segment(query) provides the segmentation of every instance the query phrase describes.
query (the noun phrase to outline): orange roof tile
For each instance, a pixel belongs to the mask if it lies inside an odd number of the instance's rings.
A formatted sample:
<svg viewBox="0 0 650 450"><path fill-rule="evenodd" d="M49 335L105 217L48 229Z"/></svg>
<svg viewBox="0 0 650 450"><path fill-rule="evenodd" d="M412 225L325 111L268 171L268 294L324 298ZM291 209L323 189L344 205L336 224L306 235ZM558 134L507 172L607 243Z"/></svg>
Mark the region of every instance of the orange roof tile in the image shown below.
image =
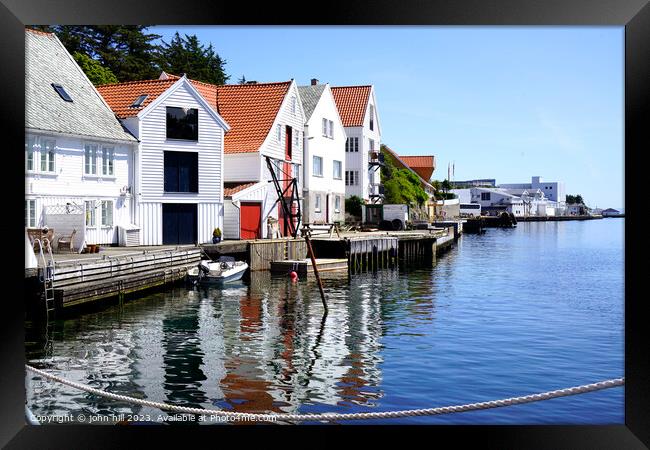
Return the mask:
<svg viewBox="0 0 650 450"><path fill-rule="evenodd" d="M332 92L344 127L357 126L362 126L364 120L370 93L372 86L355 86L331 87Z"/></svg>
<svg viewBox="0 0 650 450"><path fill-rule="evenodd" d="M257 152L268 134L292 81L269 83L262 83L238 85L216 85L189 79L191 83L210 105L213 106L231 128L225 135L224 146L224 153L244 153ZM177 75L162 73L160 79L131 82L99 86L99 91L119 118L123 118L136 115L142 108L129 108L138 95L149 94L142 106L145 107L160 95L181 77Z"/></svg>
<svg viewBox="0 0 650 450"><path fill-rule="evenodd" d="M423 168L423 162L427 157L434 163L434 156L416 156L406 157L398 155L396 152L386 145L382 143L382 150L388 152L392 157L397 165L413 172L421 179L423 186L433 188L430 182L430 178L433 172L434 166L430 170L431 173L427 176L426 172L417 170ZM413 167L405 160L409 159L417 165Z"/></svg>
<svg viewBox="0 0 650 450"><path fill-rule="evenodd" d="M224 183L224 197L230 197L234 194L254 185L257 182L248 182L246 183Z"/></svg>
<svg viewBox="0 0 650 450"><path fill-rule="evenodd" d="M174 84L176 80L167 79L169 80L144 80L97 86L97 89L107 103L116 115L120 118L125 118L135 116L144 108ZM149 96L143 102L141 107L130 107L138 97L145 94Z"/></svg>
<svg viewBox="0 0 650 450"><path fill-rule="evenodd" d="M271 130L272 125L278 113L283 100L286 95L291 84L291 80L286 82L249 84L243 85L228 85L216 86L215 98L217 102L218 112L231 127L230 131L225 135L224 152L229 154L236 153L242 153L257 152ZM209 87L196 85L198 89L208 91Z"/></svg>
<svg viewBox="0 0 650 450"><path fill-rule="evenodd" d="M223 85L216 85L189 79L191 83L208 102L215 107L219 113L231 128L224 138L224 153L229 154L257 152L271 130L271 127L283 100L288 91L291 81L270 83L266 83ZM180 79L178 75L165 73L160 76L172 80Z"/></svg>
<svg viewBox="0 0 650 450"><path fill-rule="evenodd" d="M400 156L401 160L412 169L419 175L424 179L428 181L431 177L435 169L435 161L434 156L430 155L431 156Z"/></svg>

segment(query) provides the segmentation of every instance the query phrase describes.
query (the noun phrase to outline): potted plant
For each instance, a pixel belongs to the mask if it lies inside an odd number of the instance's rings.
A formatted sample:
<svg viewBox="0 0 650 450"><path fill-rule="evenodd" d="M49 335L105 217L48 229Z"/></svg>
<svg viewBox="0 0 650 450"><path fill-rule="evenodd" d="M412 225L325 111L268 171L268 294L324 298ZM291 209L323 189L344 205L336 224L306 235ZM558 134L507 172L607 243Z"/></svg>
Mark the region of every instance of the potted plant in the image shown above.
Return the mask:
<svg viewBox="0 0 650 450"><path fill-rule="evenodd" d="M213 244L215 244L220 243L222 234L220 228L219 229L218 227L213 230L213 236L212 240Z"/></svg>

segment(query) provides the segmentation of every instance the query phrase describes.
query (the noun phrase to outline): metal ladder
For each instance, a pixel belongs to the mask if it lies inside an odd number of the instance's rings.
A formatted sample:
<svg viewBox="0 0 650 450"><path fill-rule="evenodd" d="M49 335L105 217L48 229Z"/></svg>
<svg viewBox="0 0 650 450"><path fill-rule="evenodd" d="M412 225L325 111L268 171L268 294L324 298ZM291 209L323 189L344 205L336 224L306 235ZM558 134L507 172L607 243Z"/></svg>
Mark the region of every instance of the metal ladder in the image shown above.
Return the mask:
<svg viewBox="0 0 650 450"><path fill-rule="evenodd" d="M46 316L49 323L50 314L55 311L54 291L53 287L54 277L54 261L50 241L45 237L42 242L39 238L35 240L39 245L39 250L41 261L43 265L43 271L41 272L40 281L42 281L44 286L43 293L46 312ZM46 260L43 250L43 245L47 245L49 256L49 261Z"/></svg>

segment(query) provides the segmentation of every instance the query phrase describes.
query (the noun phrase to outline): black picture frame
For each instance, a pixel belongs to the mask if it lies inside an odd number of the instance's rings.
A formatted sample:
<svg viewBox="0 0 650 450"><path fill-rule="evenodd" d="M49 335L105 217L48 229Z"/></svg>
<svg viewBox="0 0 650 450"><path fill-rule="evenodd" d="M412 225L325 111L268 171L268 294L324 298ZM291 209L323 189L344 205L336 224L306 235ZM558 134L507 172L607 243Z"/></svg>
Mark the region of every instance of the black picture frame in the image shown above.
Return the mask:
<svg viewBox="0 0 650 450"><path fill-rule="evenodd" d="M395 445L419 445L412 433L427 434L425 443L446 447L473 444L481 448L644 448L650 445L650 391L648 329L643 312L645 297L639 282L645 231L636 232L635 224L642 225L639 192L643 181L641 156L647 147L649 107L648 84L650 77L650 7L647 0L519 0L399 1L330 2L311 6L303 2L294 5L269 3L252 6L230 2L151 0L137 2L121 0L95 1L2 0L0 7L0 30L2 37L0 73L4 85L0 90L2 118L5 128L7 164L22 168L24 164L21 149L24 133L24 24L93 24L97 23L150 24L260 25L264 24L341 25L625 25L625 132L626 240L625 261L626 270L625 341L625 425L605 426L497 426L367 427L329 427L326 433L315 429L335 446L348 439L350 431L364 433L364 445L371 445L390 436L398 439ZM9 448L110 448L120 445L133 445L134 436L145 437L151 446L156 438L168 441L174 431L184 444L223 443L212 439L235 433L246 427L200 427L188 436L184 427L148 427L26 426L24 415L24 308L22 290L17 281L24 276L22 267L10 255L22 255L23 249L6 253L5 278L8 282L3 297L3 316L0 381L3 405L0 409L0 444ZM282 444L312 445L312 441L288 441L286 434L299 428L257 427L254 433L248 433L247 440L254 437ZM4 183L10 189L4 203L6 211L22 211L18 196L10 193L24 188L23 170L6 172ZM23 214L5 214L7 236L20 236ZM199 434L212 433L208 441L200 440ZM300 427L300 433L314 431L312 427ZM20 247L20 238L8 242Z"/></svg>

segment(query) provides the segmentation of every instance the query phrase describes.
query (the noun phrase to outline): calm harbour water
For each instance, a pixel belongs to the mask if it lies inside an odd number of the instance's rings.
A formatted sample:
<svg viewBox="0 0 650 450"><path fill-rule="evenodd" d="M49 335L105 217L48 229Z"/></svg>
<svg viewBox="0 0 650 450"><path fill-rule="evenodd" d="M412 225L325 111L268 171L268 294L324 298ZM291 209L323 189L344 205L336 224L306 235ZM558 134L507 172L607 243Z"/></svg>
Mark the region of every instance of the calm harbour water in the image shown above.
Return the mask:
<svg viewBox="0 0 650 450"><path fill-rule="evenodd" d="M190 289L179 287L56 322L49 346L35 337L38 331L28 327L26 350L28 363L73 380L116 393L179 405L245 412L358 412L425 408L491 400L534 393L624 376L624 218L588 221L519 223L515 229L488 229L484 235L464 235L451 251L439 258L435 267L344 277L327 276L324 281L330 311L324 322L318 289L312 280L295 283L263 274L224 289ZM496 409L429 417L345 423L402 424L624 424L624 390L620 387L592 393ZM156 418L162 411L99 398L27 374L28 405L36 415L146 413Z"/></svg>

